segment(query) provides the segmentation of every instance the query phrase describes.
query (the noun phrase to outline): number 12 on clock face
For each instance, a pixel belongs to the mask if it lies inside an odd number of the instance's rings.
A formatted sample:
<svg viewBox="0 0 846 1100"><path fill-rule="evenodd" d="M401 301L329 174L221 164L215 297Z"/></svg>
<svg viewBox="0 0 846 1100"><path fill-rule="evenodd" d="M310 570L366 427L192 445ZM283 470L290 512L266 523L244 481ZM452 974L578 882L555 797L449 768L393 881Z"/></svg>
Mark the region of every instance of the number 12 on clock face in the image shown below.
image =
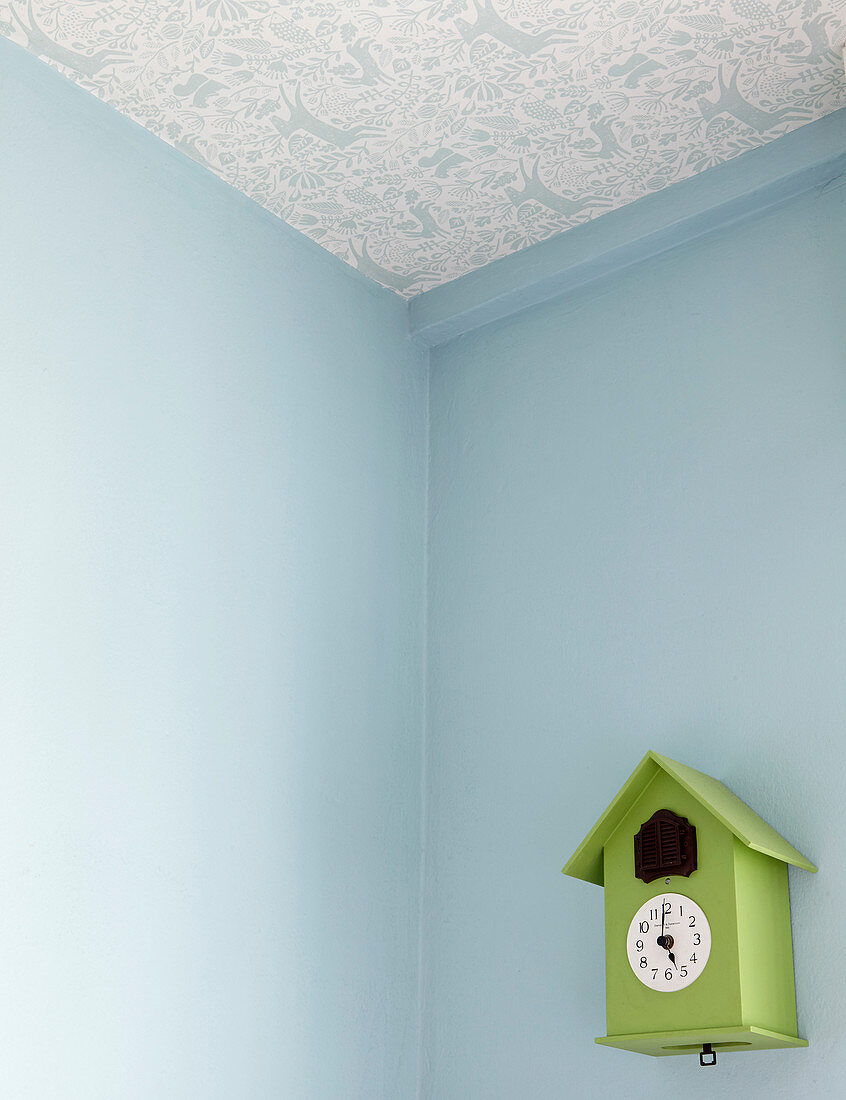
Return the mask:
<svg viewBox="0 0 846 1100"><path fill-rule="evenodd" d="M711 932L708 920L700 906L687 896L674 893L663 893L649 899L634 913L628 930L626 944L628 960L634 974L644 985L660 992L674 992L685 988L698 978L707 964L711 948Z"/></svg>

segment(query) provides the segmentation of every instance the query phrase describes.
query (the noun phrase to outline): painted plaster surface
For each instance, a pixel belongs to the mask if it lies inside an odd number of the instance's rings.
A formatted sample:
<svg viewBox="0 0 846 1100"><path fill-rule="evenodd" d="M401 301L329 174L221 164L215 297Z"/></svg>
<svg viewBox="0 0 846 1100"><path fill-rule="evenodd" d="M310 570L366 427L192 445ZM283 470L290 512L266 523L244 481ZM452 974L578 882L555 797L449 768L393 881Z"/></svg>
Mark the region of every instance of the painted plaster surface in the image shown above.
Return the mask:
<svg viewBox="0 0 846 1100"><path fill-rule="evenodd" d="M775 212L619 273L572 298L548 303L465 336L432 352L431 396L428 819L424 952L426 984L423 1096L430 1100L592 1097L790 1100L846 1096L843 976L831 962L831 934L846 906L846 872L840 841L846 792L846 344L843 332L843 289L846 284L846 188L842 179ZM821 869L816 876L790 868L799 1028L809 1050L722 1056L716 1071L700 1069L693 1058L653 1059L594 1046L605 1022L602 890L563 876L559 870L649 747L719 778Z"/></svg>
<svg viewBox="0 0 846 1100"><path fill-rule="evenodd" d="M244 1100L414 1096L416 1074L419 774L425 381L408 350L404 305L4 40L0 40L0 578L0 835L2 966L0 1095L9 1100Z"/></svg>
<svg viewBox="0 0 846 1100"><path fill-rule="evenodd" d="M368 276L408 297L415 295L749 150L846 104L846 85L837 48L846 37L846 0L564 0L375 0L370 4L327 0L275 3L264 0L84 0L0 0L0 31L196 160Z"/></svg>

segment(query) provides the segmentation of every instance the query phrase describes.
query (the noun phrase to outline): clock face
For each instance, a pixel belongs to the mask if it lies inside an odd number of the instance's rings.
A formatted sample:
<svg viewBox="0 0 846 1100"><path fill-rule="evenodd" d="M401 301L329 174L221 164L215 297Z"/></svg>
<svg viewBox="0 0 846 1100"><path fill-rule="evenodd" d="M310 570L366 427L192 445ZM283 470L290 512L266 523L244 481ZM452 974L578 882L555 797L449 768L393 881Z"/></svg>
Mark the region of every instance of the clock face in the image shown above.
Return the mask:
<svg viewBox="0 0 846 1100"><path fill-rule="evenodd" d="M645 985L660 992L674 992L685 988L697 979L707 964L711 947L711 932L709 923L702 909L688 897L673 892L657 895L645 902L634 915L628 930L626 944L629 962L635 976Z"/></svg>

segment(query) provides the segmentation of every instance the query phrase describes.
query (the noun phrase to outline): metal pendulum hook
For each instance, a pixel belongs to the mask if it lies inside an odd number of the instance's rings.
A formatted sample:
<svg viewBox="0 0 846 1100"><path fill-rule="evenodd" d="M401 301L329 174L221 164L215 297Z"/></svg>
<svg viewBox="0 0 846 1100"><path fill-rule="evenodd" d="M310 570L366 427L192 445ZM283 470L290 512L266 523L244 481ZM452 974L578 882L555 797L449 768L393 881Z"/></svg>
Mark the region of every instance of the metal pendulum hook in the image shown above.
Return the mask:
<svg viewBox="0 0 846 1100"><path fill-rule="evenodd" d="M717 1062L717 1053L713 1049L711 1043L705 1043L699 1055L699 1063L701 1067L715 1066Z"/></svg>

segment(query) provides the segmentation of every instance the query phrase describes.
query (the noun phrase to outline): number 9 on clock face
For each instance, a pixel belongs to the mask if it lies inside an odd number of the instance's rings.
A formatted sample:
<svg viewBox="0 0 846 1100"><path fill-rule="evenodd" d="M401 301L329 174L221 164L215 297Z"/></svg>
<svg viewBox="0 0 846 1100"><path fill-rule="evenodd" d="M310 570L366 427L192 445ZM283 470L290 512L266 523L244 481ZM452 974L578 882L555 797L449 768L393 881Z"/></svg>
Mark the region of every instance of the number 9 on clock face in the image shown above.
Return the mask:
<svg viewBox="0 0 846 1100"><path fill-rule="evenodd" d="M633 974L646 986L661 992L674 992L685 988L698 978L707 964L711 947L711 932L709 923L702 909L688 897L673 892L657 895L644 903L634 915L628 930L626 945L628 958Z"/></svg>

